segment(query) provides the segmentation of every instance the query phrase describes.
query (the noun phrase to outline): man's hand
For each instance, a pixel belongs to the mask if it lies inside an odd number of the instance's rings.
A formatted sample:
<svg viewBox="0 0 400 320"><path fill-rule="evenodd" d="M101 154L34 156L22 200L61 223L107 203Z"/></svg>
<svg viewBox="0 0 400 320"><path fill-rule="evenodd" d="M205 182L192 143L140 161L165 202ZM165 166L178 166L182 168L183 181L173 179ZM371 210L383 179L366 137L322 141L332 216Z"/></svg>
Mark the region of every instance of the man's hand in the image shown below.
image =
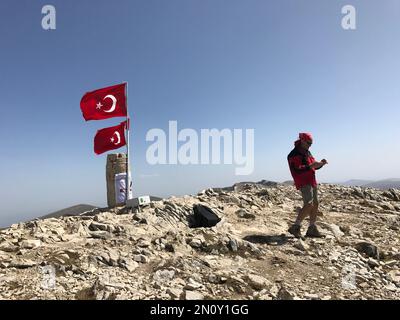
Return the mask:
<svg viewBox="0 0 400 320"><path fill-rule="evenodd" d="M315 161L317 162L312 163L310 166L310 168L314 169L318 169L322 168L326 163L327 165L327 161L324 159L322 160L320 161L322 162Z"/></svg>

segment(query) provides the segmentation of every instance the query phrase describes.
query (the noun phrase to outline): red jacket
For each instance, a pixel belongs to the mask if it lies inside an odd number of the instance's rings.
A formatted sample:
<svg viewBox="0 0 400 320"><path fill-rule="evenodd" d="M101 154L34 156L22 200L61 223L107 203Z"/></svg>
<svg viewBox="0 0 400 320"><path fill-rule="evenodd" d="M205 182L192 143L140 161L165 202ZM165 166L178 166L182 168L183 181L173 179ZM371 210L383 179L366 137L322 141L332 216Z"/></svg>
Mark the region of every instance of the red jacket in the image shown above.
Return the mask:
<svg viewBox="0 0 400 320"><path fill-rule="evenodd" d="M314 188L317 184L315 173L315 169L310 168L310 164L316 161L315 160L310 151L306 150L302 148L299 141L296 141L294 149L290 153L287 158L288 160L289 166L296 188L299 189L306 185L310 185Z"/></svg>

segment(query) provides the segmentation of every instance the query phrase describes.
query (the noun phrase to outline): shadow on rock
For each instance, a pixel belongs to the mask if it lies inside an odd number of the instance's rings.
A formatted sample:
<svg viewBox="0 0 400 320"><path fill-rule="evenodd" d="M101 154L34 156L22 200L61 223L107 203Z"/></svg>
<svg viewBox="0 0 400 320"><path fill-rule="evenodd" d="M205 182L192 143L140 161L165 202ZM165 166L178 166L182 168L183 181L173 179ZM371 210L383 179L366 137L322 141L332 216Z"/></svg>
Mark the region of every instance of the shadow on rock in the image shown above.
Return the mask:
<svg viewBox="0 0 400 320"><path fill-rule="evenodd" d="M282 245L288 242L288 238L285 234L281 234L279 235L249 235L244 237L243 239L250 242L259 244L278 245Z"/></svg>

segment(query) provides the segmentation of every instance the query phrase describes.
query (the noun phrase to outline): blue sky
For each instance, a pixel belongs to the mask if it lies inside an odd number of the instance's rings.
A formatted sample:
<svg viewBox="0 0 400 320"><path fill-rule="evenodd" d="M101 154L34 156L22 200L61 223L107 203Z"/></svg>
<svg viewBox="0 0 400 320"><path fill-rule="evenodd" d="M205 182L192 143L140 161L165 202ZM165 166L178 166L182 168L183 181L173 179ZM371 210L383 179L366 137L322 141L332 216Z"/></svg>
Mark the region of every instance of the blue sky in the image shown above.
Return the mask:
<svg viewBox="0 0 400 320"><path fill-rule="evenodd" d="M286 158L298 133L302 131L312 132L315 140L312 150L315 157L328 159L330 165L318 172L319 181L341 181L353 178L366 179L380 179L400 176L399 162L400 70L400 2L396 0L373 1L293 0L228 0L167 0L65 1L1 0L0 5L0 133L1 137L0 166L0 226L41 215L79 203L106 206L105 171L106 155L96 156L93 151L93 138L96 130L119 123L122 118L85 122L78 106L84 92L125 81L129 81L129 107L133 126L131 134L131 162L135 195L151 194L164 196L194 193L206 187L230 185L237 181L266 179L281 181L290 179ZM255 169L252 175L244 177L234 176L234 165L148 165L144 156L150 143L145 140L146 133L153 128L167 129L169 120L178 120L178 129L227 128L255 129ZM54 5L57 11L57 30L46 31L41 28L41 8L48 3ZM352 4L357 9L357 30L346 31L341 28L341 7Z"/></svg>

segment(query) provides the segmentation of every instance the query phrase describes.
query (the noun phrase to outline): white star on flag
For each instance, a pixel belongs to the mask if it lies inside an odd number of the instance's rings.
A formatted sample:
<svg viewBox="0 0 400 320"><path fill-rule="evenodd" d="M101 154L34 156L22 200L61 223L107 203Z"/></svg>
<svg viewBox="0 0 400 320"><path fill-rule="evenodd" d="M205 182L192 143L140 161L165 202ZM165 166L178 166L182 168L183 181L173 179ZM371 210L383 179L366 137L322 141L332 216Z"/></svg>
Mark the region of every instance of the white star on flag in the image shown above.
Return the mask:
<svg viewBox="0 0 400 320"><path fill-rule="evenodd" d="M95 105L97 106L96 109L101 109L101 108L103 105L102 106L101 102L99 102Z"/></svg>

